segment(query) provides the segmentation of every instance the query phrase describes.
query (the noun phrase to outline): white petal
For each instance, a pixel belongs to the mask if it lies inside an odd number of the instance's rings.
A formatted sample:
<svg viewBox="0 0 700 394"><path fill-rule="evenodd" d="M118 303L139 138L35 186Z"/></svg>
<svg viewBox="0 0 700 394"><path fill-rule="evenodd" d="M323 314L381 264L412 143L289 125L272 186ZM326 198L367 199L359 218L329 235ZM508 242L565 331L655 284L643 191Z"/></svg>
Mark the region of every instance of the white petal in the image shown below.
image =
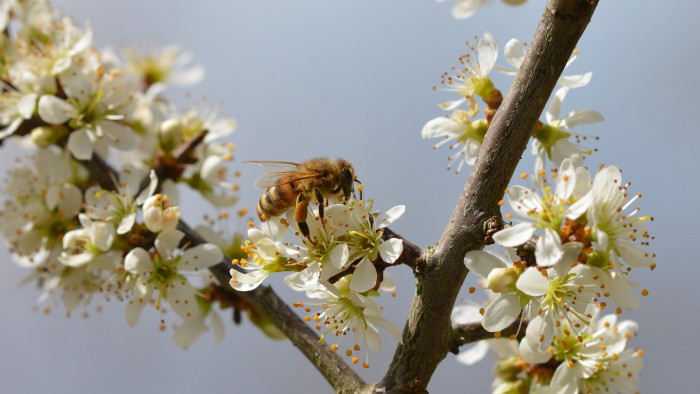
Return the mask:
<svg viewBox="0 0 700 394"><path fill-rule="evenodd" d="M34 113L37 103L37 99L38 95L34 93L24 95L17 104L18 113L25 119L30 119Z"/></svg>
<svg viewBox="0 0 700 394"><path fill-rule="evenodd" d="M521 223L514 226L501 230L494 234L493 238L495 242L504 247L515 247L523 244L529 240L533 234L535 230L531 223Z"/></svg>
<svg viewBox="0 0 700 394"><path fill-rule="evenodd" d="M564 159L561 163L557 176L555 193L558 198L563 201L568 201L573 192L576 185L576 171L571 159Z"/></svg>
<svg viewBox="0 0 700 394"><path fill-rule="evenodd" d="M67 146L72 155L79 160L87 160L91 159L93 152L93 144L92 135L85 129L79 129L70 133Z"/></svg>
<svg viewBox="0 0 700 394"><path fill-rule="evenodd" d="M551 228L547 228L539 238L536 245L535 252L536 261L539 266L552 266L562 259L564 252L559 235Z"/></svg>
<svg viewBox="0 0 700 394"><path fill-rule="evenodd" d="M395 324L381 316L373 315L371 316L366 316L368 323L377 326L381 327L389 333L393 338L397 340L397 342L402 343L402 333Z"/></svg>
<svg viewBox="0 0 700 394"><path fill-rule="evenodd" d="M507 62L512 66L519 69L521 65L524 60L526 54L526 50L524 45L520 41L516 39L511 39L505 46L504 51L504 55Z"/></svg>
<svg viewBox="0 0 700 394"><path fill-rule="evenodd" d="M485 31L483 39L479 40L477 51L478 53L478 59L481 73L479 77L483 78L487 77L491 70L492 70L497 58L498 50L498 44L494 36Z"/></svg>
<svg viewBox="0 0 700 394"><path fill-rule="evenodd" d="M104 222L94 222L90 231L90 235L92 243L96 246L103 251L108 251L111 247L114 240L116 236L116 231L114 226L112 223Z"/></svg>
<svg viewBox="0 0 700 394"><path fill-rule="evenodd" d="M573 128L579 125L591 124L604 121L604 117L597 111L592 109L579 109L569 113L563 120L561 126L568 128Z"/></svg>
<svg viewBox="0 0 700 394"><path fill-rule="evenodd" d="M388 264L392 264L398 259L401 254L403 250L403 243L401 239L393 238L388 240L384 241L378 246L378 250L383 261Z"/></svg>
<svg viewBox="0 0 700 394"><path fill-rule="evenodd" d="M131 327L135 326L145 305L146 305L150 302L153 291L154 290L146 285L145 280L143 280L136 283L132 295L127 304L126 309L126 318L127 322Z"/></svg>
<svg viewBox="0 0 700 394"><path fill-rule="evenodd" d="M483 340L476 343L476 344L465 350L460 351L460 353L456 356L456 360L461 363L467 365L472 365L481 360L485 357L488 352L489 348L488 343Z"/></svg>
<svg viewBox="0 0 700 394"><path fill-rule="evenodd" d="M177 230L165 230L159 234L156 238L155 243L155 247L157 251L161 258L166 259L170 259L173 255L173 253L177 248L185 234Z"/></svg>
<svg viewBox="0 0 700 394"><path fill-rule="evenodd" d="M321 271L320 265L318 262L314 262L302 271L291 274L285 277L284 281L292 290L299 291L305 291L314 288L318 283Z"/></svg>
<svg viewBox="0 0 700 394"><path fill-rule="evenodd" d="M208 268L221 262L224 257L222 252L217 245L209 243L205 243L186 249L178 265L178 270L195 271Z"/></svg>
<svg viewBox="0 0 700 394"><path fill-rule="evenodd" d="M453 308L452 312L451 317L452 322L456 324L469 324L474 323L481 322L482 318L480 311L480 307L476 305L461 305Z"/></svg>
<svg viewBox="0 0 700 394"><path fill-rule="evenodd" d="M627 310L635 310L639 305L639 300L635 294L630 288L630 284L626 281L624 277L617 273L613 273L609 288L611 297L616 304L620 307Z"/></svg>
<svg viewBox="0 0 700 394"><path fill-rule="evenodd" d="M138 247L131 250L126 256L124 260L124 269L130 272L135 274L142 275L146 274L152 267L152 261L148 252L142 248Z"/></svg>
<svg viewBox="0 0 700 394"><path fill-rule="evenodd" d="M189 347L201 334L205 328L204 321L200 318L193 318L189 319L186 319L174 330L172 338L173 342L179 347L185 349Z"/></svg>
<svg viewBox="0 0 700 394"><path fill-rule="evenodd" d="M343 243L336 246L330 251L329 257L333 266L338 269L341 270L345 269L349 256L349 250L347 244Z"/></svg>
<svg viewBox="0 0 700 394"><path fill-rule="evenodd" d="M130 231L134 224L135 223L136 215L134 212L123 217L119 224L117 228L117 234L124 234Z"/></svg>
<svg viewBox="0 0 700 394"><path fill-rule="evenodd" d="M587 85L590 81L592 77L592 71L585 74L577 75L563 76L559 78L558 83L563 86L567 86L573 88L581 87Z"/></svg>
<svg viewBox="0 0 700 394"><path fill-rule="evenodd" d="M482 324L485 329L490 332L495 332L500 331L506 328L515 321L521 310L519 298L516 294L499 294L489 305L486 309L483 318Z"/></svg>
<svg viewBox="0 0 700 394"><path fill-rule="evenodd" d="M454 109L458 107L467 100L466 96L461 98L456 100L443 103L439 104L440 108L444 110L449 110L447 111Z"/></svg>
<svg viewBox="0 0 700 394"><path fill-rule="evenodd" d="M186 319L197 318L201 313L195 297L195 290L189 284L185 278L178 278L169 284L167 291L167 300L173 311L181 317Z"/></svg>
<svg viewBox="0 0 700 394"><path fill-rule="evenodd" d="M480 142L473 139L468 139L465 145L464 151L465 153L465 163L473 166L478 156L478 154L482 145Z"/></svg>
<svg viewBox="0 0 700 394"><path fill-rule="evenodd" d="M62 124L72 118L77 114L73 106L64 100L52 95L44 95L39 99L38 106L38 113L41 119L50 124Z"/></svg>
<svg viewBox="0 0 700 394"><path fill-rule="evenodd" d="M246 274L239 272L235 269L231 269L230 274L232 278L229 283L231 287L238 291L250 291L258 287L264 280L270 274L262 270L252 271Z"/></svg>
<svg viewBox="0 0 700 394"><path fill-rule="evenodd" d="M379 229L384 228L388 226L398 219L405 211L405 205L397 205L392 208L386 212L379 215L375 218L375 223L374 228Z"/></svg>
<svg viewBox="0 0 700 394"><path fill-rule="evenodd" d="M552 124L559 119L561 104L564 99L570 88L568 87L563 87L558 89L553 96L546 112L546 120L547 124Z"/></svg>
<svg viewBox="0 0 700 394"><path fill-rule="evenodd" d="M541 271L533 267L529 267L521 274L516 283L516 287L525 294L536 297L546 294L550 286L550 281L548 277L543 275Z"/></svg>
<svg viewBox="0 0 700 394"><path fill-rule="evenodd" d="M506 268L507 264L503 261L490 253L479 250L469 251L465 256L464 263L468 269L483 278L487 278L490 272L495 268Z"/></svg>
<svg viewBox="0 0 700 394"><path fill-rule="evenodd" d="M129 127L114 121L103 121L98 123L98 125L109 139L113 146L118 150L127 151L137 148L139 144L139 136Z"/></svg>
<svg viewBox="0 0 700 394"><path fill-rule="evenodd" d="M217 344L222 342L224 337L224 324L219 314L212 310L211 310L208 315L210 318L210 322L214 337L214 342Z"/></svg>
<svg viewBox="0 0 700 394"><path fill-rule="evenodd" d="M458 122L451 118L442 117L438 117L427 122L424 126L421 132L421 136L423 139L449 136L456 137L460 135L465 131L467 126ZM458 100L460 105L465 100Z"/></svg>
<svg viewBox="0 0 700 394"><path fill-rule="evenodd" d="M376 269L370 260L366 257L364 257L355 269L349 285L350 289L358 293L362 293L375 287L377 279L377 274Z"/></svg>

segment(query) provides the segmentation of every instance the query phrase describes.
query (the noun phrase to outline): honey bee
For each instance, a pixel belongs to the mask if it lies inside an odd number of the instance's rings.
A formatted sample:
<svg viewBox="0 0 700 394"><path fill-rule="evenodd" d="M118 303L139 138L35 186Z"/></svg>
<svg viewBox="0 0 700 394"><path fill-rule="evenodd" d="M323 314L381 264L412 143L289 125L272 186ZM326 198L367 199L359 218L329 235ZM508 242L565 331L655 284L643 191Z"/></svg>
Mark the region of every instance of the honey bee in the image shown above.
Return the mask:
<svg viewBox="0 0 700 394"><path fill-rule="evenodd" d="M258 178L255 183L256 188L266 188L257 205L257 214L260 220L264 221L271 216L279 216L295 205L294 219L298 224L302 234L308 238L310 234L306 221L309 203L319 205L319 216L323 219L324 201L329 197L342 195L346 201L354 191L353 182L361 183L355 177L354 169L351 163L344 159L333 160L326 158L316 158L299 163L276 161L246 161L272 169Z"/></svg>

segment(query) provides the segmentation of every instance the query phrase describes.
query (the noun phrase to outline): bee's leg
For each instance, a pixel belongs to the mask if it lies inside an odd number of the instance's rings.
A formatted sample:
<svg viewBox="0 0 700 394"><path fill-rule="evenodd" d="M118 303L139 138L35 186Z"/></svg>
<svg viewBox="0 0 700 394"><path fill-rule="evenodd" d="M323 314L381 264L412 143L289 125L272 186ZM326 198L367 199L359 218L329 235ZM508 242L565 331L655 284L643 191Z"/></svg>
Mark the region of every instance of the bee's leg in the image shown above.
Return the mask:
<svg viewBox="0 0 700 394"><path fill-rule="evenodd" d="M300 194L297 199L296 206L294 214L294 219L298 224L300 230L302 234L306 237L310 239L310 233L309 228L306 222L307 215L309 203L303 196L304 195Z"/></svg>
<svg viewBox="0 0 700 394"><path fill-rule="evenodd" d="M323 195L320 191L320 190L316 188L313 192L314 192L315 197L319 207L319 216L321 220L322 225L323 224L324 214L324 199Z"/></svg>

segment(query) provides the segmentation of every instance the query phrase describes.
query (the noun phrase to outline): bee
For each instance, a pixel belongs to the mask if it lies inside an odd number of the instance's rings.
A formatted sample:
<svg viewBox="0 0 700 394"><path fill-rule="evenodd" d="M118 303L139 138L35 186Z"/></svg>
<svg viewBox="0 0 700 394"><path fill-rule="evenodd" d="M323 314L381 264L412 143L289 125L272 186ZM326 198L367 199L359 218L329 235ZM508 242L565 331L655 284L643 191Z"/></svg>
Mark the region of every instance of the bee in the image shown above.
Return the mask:
<svg viewBox="0 0 700 394"><path fill-rule="evenodd" d="M301 233L309 239L310 232L306 221L309 204L319 205L319 216L323 219L324 211L324 201L329 197L342 195L347 201L354 192L353 182L361 183L355 179L355 172L351 163L344 159L333 160L326 158L316 158L299 163L276 161L246 161L272 169L258 178L255 183L256 188L266 188L257 205L257 214L260 220L264 221L271 216L280 216L295 205L294 220L298 223Z"/></svg>

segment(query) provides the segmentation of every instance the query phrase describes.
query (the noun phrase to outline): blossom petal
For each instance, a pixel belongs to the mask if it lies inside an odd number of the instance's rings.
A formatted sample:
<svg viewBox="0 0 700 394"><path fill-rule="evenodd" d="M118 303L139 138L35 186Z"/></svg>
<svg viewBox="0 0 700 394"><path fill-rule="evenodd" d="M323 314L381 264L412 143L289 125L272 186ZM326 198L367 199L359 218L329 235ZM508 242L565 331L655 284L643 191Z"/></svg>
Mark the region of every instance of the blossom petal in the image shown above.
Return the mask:
<svg viewBox="0 0 700 394"><path fill-rule="evenodd" d="M479 41L477 50L480 69L480 78L486 78L494 66L497 58L498 50L498 44L494 36L490 32L485 32L484 37Z"/></svg>
<svg viewBox="0 0 700 394"><path fill-rule="evenodd" d="M604 117L597 111L592 109L579 109L571 112L563 119L561 125L567 128L573 128L580 125L584 125L596 123L604 121Z"/></svg>
<svg viewBox="0 0 700 394"><path fill-rule="evenodd" d="M592 71L585 74L564 76L560 77L557 82L563 86L567 86L573 88L582 87L587 85L590 81L592 77Z"/></svg>
<svg viewBox="0 0 700 394"><path fill-rule="evenodd" d="M523 244L529 240L534 233L534 227L529 223L521 223L514 226L506 228L495 233L493 237L494 241L500 245L506 247L515 247Z"/></svg>
<svg viewBox="0 0 700 394"><path fill-rule="evenodd" d="M507 62L512 66L519 69L525 57L527 52L525 47L519 40L515 39L511 39L506 43L504 50L504 55Z"/></svg>
<svg viewBox="0 0 700 394"><path fill-rule="evenodd" d="M529 267L520 275L516 283L516 287L525 294L536 297L546 294L550 286L550 281L548 277L543 275L541 271L533 267Z"/></svg>
<svg viewBox="0 0 700 394"><path fill-rule="evenodd" d="M472 365L481 360L485 357L488 352L489 348L488 343L484 340L478 342L469 348L465 350L460 351L460 353L456 356L456 360L461 363L467 365Z"/></svg>
<svg viewBox="0 0 700 394"><path fill-rule="evenodd" d="M563 256L564 252L559 235L551 228L547 228L539 238L536 245L535 252L536 261L539 266L552 266L558 262Z"/></svg>
<svg viewBox="0 0 700 394"><path fill-rule="evenodd" d="M238 291L250 291L258 287L270 273L262 270L253 271L246 273L242 273L234 269L230 269L230 274L232 278L229 283L231 287Z"/></svg>
<svg viewBox="0 0 700 394"><path fill-rule="evenodd" d="M126 256L124 260L124 269L129 272L140 275L146 274L153 266L152 261L148 252L142 248L138 247L131 250Z"/></svg>
<svg viewBox="0 0 700 394"><path fill-rule="evenodd" d="M205 243L186 249L178 265L178 270L195 271L208 268L221 262L224 258L222 251L218 246L210 243Z"/></svg>
<svg viewBox="0 0 700 394"><path fill-rule="evenodd" d="M391 239L384 241L378 246L378 250L383 261L388 264L392 264L398 259L401 254L403 250L403 241L397 238L391 238Z"/></svg>
<svg viewBox="0 0 700 394"><path fill-rule="evenodd" d="M506 268L507 264L497 257L490 253L479 250L474 250L469 252L465 255L464 262L468 269L483 278L487 278L490 272L495 268Z"/></svg>
<svg viewBox="0 0 700 394"><path fill-rule="evenodd" d="M379 229L384 228L388 226L398 219L405 211L405 205L398 205L379 215L375 219L375 229Z"/></svg>
<svg viewBox="0 0 700 394"><path fill-rule="evenodd" d="M314 262L302 271L291 274L285 277L284 281L292 290L299 291L305 291L314 288L318 283L321 271L320 265L318 262Z"/></svg>
<svg viewBox="0 0 700 394"><path fill-rule="evenodd" d="M377 272L373 263L366 257L361 260L361 262L356 267L349 285L350 289L358 293L362 293L375 287L377 280Z"/></svg>
<svg viewBox="0 0 700 394"><path fill-rule="evenodd" d="M521 310L519 298L516 294L506 294L499 294L487 307L484 314L482 324L485 329L490 332L495 332L500 331L506 328L515 321Z"/></svg>
<svg viewBox="0 0 700 394"><path fill-rule="evenodd" d="M173 253L177 248L185 234L177 230L164 230L157 236L155 242L154 242L156 250L161 258L168 259L173 255Z"/></svg>
<svg viewBox="0 0 700 394"><path fill-rule="evenodd" d="M52 95L44 95L39 99L38 106L38 116L44 121L51 124L62 124L76 116L77 113L75 109L71 104L64 100Z"/></svg>
<svg viewBox="0 0 700 394"><path fill-rule="evenodd" d="M460 123L451 118L442 117L438 117L427 122L424 126L421 132L421 136L423 139L449 136L456 137L460 135L465 131L467 126ZM465 100L458 100L460 105Z"/></svg>
<svg viewBox="0 0 700 394"><path fill-rule="evenodd" d="M67 145L69 150L74 157L79 160L87 160L91 159L93 152L93 142L91 134L85 129L80 129L70 133Z"/></svg>

